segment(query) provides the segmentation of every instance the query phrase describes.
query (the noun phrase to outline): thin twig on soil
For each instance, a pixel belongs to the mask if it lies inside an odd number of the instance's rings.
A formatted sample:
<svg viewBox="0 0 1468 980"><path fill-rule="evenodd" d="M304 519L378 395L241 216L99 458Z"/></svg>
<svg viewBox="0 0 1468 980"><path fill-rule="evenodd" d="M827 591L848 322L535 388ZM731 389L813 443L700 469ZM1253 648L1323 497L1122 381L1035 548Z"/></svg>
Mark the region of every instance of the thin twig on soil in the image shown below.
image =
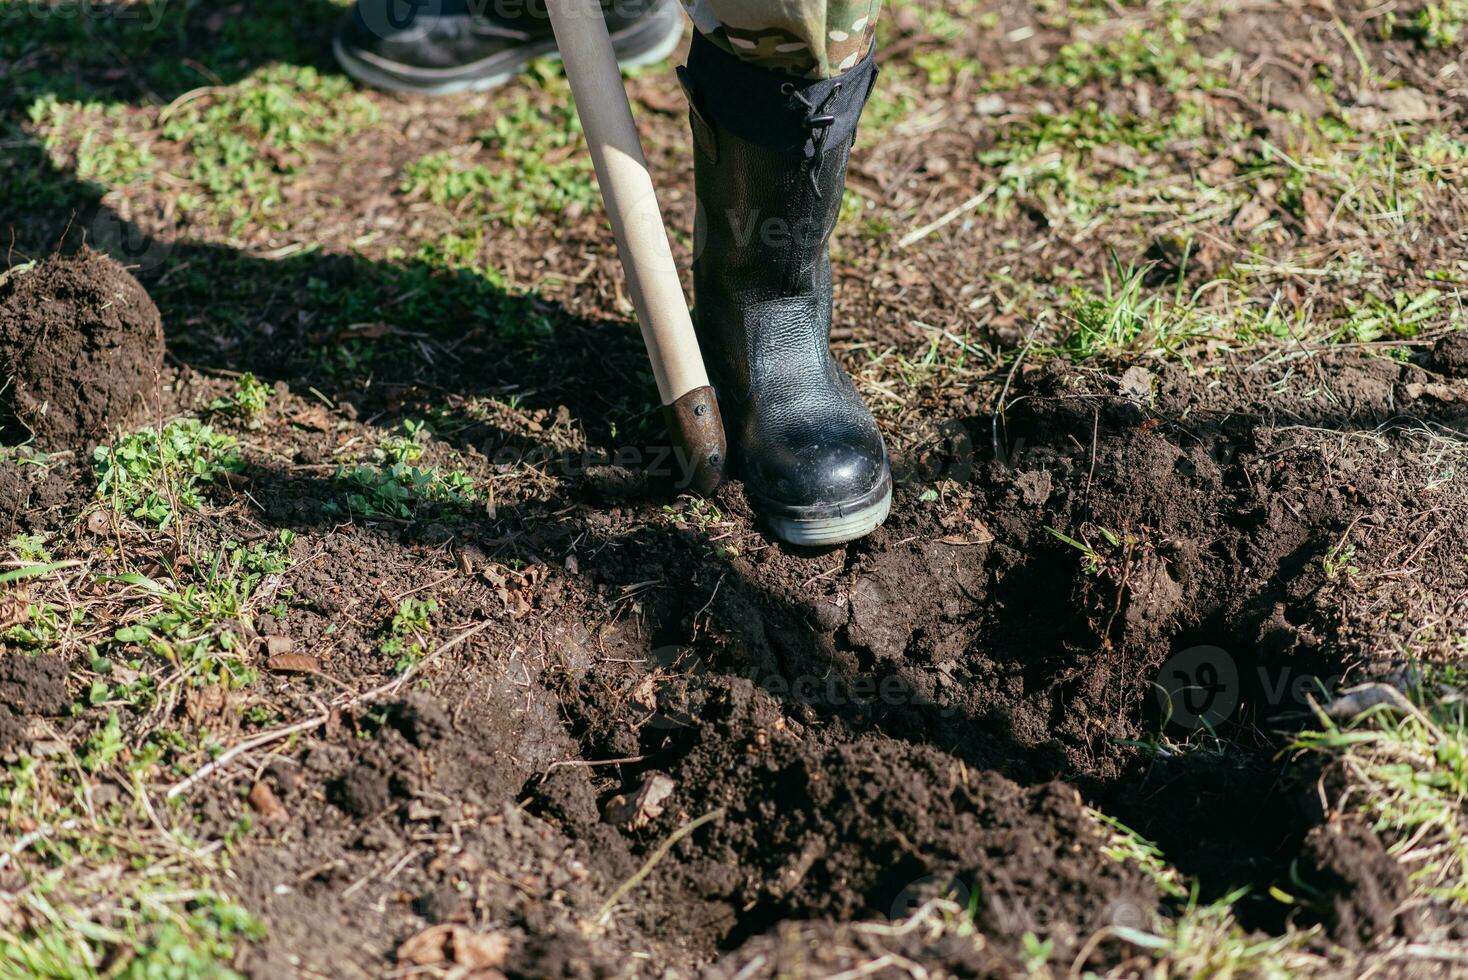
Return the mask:
<svg viewBox="0 0 1468 980"><path fill-rule="evenodd" d="M684 825L673 832L653 853L641 868L615 890L601 907L592 921L592 928L596 930L619 901L649 875L656 866L669 852L676 843L700 827L725 815L727 808L719 807Z"/></svg>
<svg viewBox="0 0 1468 980"><path fill-rule="evenodd" d="M392 680L360 694L333 704L331 709L296 723L267 731L235 745L169 789L165 798L173 799L216 772L221 770L241 755L298 733L311 730L324 724L329 720L332 710L338 711L357 706L394 693L425 665L492 625L493 620L485 620L443 644Z"/></svg>
<svg viewBox="0 0 1468 980"><path fill-rule="evenodd" d="M1004 401L1010 389L1014 378L1031 347L1034 336L1039 327L1038 319L1028 331L1024 344L1006 376L1005 381L995 403L995 409L991 417L991 438L996 460L1003 460L1007 455L1007 449L1002 452L999 434L999 422L1005 411Z"/></svg>
<svg viewBox="0 0 1468 980"><path fill-rule="evenodd" d="M641 755L603 760L583 760L579 759L561 760L552 763L547 768L540 781L542 785L549 776L551 772L560 767L595 767L618 764L630 764L644 761L648 756Z"/></svg>
<svg viewBox="0 0 1468 980"><path fill-rule="evenodd" d="M297 733L313 729L326 723L331 714L327 712L294 724L271 730L237 744L171 787L166 794L166 799L172 799L189 790L195 785L226 766L241 755Z"/></svg>
<svg viewBox="0 0 1468 980"><path fill-rule="evenodd" d="M0 855L0 869L4 868L10 862L13 857L17 856L39 840L50 836L58 830L72 830L79 824L77 820L67 820L58 825L41 827L24 835L8 850Z"/></svg>
<svg viewBox="0 0 1468 980"><path fill-rule="evenodd" d="M977 194L952 209L936 220L909 233L899 240L898 247L905 248L919 241L956 220L968 212L978 207L997 191L999 184L992 183Z"/></svg>

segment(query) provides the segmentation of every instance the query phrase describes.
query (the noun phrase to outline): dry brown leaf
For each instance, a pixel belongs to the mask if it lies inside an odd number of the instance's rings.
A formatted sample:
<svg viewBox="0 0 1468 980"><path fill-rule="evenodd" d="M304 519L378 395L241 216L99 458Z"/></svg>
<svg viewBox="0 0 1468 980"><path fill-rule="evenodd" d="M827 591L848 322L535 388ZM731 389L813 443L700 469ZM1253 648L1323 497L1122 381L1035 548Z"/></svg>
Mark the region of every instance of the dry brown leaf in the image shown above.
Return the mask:
<svg viewBox="0 0 1468 980"><path fill-rule="evenodd" d="M22 599L18 593L10 593L0 597L0 630L5 630L24 621L27 617L28 603Z"/></svg>
<svg viewBox="0 0 1468 980"><path fill-rule="evenodd" d="M474 970L492 970L504 965L511 944L507 936L499 933L477 933L463 926L455 926L452 930L452 961L457 965Z"/></svg>
<svg viewBox="0 0 1468 980"><path fill-rule="evenodd" d="M454 924L440 924L426 929L407 940L398 947L397 958L400 963L408 963L419 966L430 966L446 962L472 970L494 970L503 965L509 951L509 938L499 933L477 933L465 926Z"/></svg>
<svg viewBox="0 0 1468 980"><path fill-rule="evenodd" d="M652 773L630 798L620 794L609 801L603 816L609 822L628 826L634 829L644 826L661 815L665 808L667 799L673 794L677 784L671 777L661 773Z"/></svg>
<svg viewBox="0 0 1468 980"><path fill-rule="evenodd" d="M531 608L531 604L520 591L501 588L499 593L507 613L515 620L527 615Z"/></svg>
<svg viewBox="0 0 1468 980"><path fill-rule="evenodd" d="M1254 230L1267 221L1270 215L1270 208L1259 199L1255 198L1243 205L1234 218L1232 226L1235 231L1246 233Z"/></svg>
<svg viewBox="0 0 1468 980"><path fill-rule="evenodd" d="M404 941L396 950L396 958L400 964L404 963L420 966L431 966L448 960L448 947L451 931L454 927L450 925L436 925L424 930Z"/></svg>
<svg viewBox="0 0 1468 980"><path fill-rule="evenodd" d="M1302 203L1304 214L1304 225L1306 233L1313 236L1323 234L1328 230L1331 214L1331 209L1322 196L1313 189L1308 188L1303 192Z"/></svg>
<svg viewBox="0 0 1468 980"><path fill-rule="evenodd" d="M275 823L284 822L290 818L287 810L267 783L263 781L257 781L251 789L248 799L250 804L259 814L266 823Z"/></svg>
<svg viewBox="0 0 1468 980"><path fill-rule="evenodd" d="M940 543L956 546L971 546L990 543L995 540L994 533L980 520L975 518L968 533L951 535L938 539Z"/></svg>
<svg viewBox="0 0 1468 980"><path fill-rule="evenodd" d="M364 322L350 325L337 332L335 339L339 340L352 339L379 339L402 332L391 325L384 322Z"/></svg>
<svg viewBox="0 0 1468 980"><path fill-rule="evenodd" d="M657 697L656 693L657 685L655 675L648 674L643 676L633 689L630 695L631 700L649 711L655 710L657 706Z"/></svg>
<svg viewBox="0 0 1468 980"><path fill-rule="evenodd" d="M225 689L217 685L203 687L188 689L185 698L185 713L191 721L198 723L218 715L226 703Z"/></svg>
<svg viewBox="0 0 1468 980"><path fill-rule="evenodd" d="M1435 118L1439 114L1431 100L1420 90L1408 87L1379 91L1363 90L1356 93L1356 103L1361 108L1347 108L1344 113L1347 122L1369 131L1384 128L1392 123L1405 122L1420 122Z"/></svg>
<svg viewBox="0 0 1468 980"><path fill-rule="evenodd" d="M308 655L291 653L287 653L270 657L265 664L272 671L282 673L315 673L320 671L320 665L316 658Z"/></svg>
<svg viewBox="0 0 1468 980"><path fill-rule="evenodd" d="M287 420L292 424L305 429L323 432L331 431L332 425L332 418L322 405L312 403L306 405L287 415Z"/></svg>

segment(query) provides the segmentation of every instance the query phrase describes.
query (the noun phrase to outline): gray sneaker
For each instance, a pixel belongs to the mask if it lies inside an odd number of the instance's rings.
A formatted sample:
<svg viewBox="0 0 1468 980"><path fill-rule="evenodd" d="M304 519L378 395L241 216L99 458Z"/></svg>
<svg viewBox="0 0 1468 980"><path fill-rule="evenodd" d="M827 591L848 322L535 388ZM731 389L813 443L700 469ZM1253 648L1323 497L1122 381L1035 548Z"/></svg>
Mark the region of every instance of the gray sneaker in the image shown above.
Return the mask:
<svg viewBox="0 0 1468 980"><path fill-rule="evenodd" d="M343 22L333 43L334 56L347 74L366 85L390 91L430 95L489 90L506 82L536 58L558 55L544 0L358 0ZM683 33L683 15L677 0L602 0L603 11L619 63L625 68L654 63L671 56Z"/></svg>

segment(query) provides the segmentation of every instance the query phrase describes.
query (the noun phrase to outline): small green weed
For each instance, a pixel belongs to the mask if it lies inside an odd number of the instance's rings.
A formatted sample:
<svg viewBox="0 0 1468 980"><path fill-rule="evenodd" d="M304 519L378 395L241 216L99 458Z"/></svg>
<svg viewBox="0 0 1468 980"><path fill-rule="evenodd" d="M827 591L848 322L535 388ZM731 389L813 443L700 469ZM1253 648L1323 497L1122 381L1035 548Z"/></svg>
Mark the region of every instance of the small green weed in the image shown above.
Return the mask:
<svg viewBox="0 0 1468 980"><path fill-rule="evenodd" d="M115 510L164 529L177 517L177 508L197 510L204 506L203 487L222 474L242 470L243 462L234 450L235 440L190 417L167 423L161 430L146 429L121 437L109 446L98 447L92 461L98 481L97 496L110 502Z"/></svg>
<svg viewBox="0 0 1468 980"><path fill-rule="evenodd" d="M553 76L542 80L555 97L547 109L522 94L496 113L493 129L478 136L479 145L494 166L476 161L476 155L465 150L431 153L406 167L400 187L404 194L423 196L440 205L456 205L465 201L475 212L515 227L544 219L546 214L558 214L572 206L591 207L599 203L592 168L581 144L581 128L565 81Z"/></svg>
<svg viewBox="0 0 1468 980"><path fill-rule="evenodd" d="M206 408L210 413L238 419L249 428L259 428L273 392L272 388L248 371L241 375L235 392L212 400Z"/></svg>
<svg viewBox="0 0 1468 980"><path fill-rule="evenodd" d="M1444 0L1440 2L1428 3L1417 12L1412 23L1415 32L1425 46L1431 48L1449 47L1458 44L1468 26L1468 0Z"/></svg>
<svg viewBox="0 0 1468 980"><path fill-rule="evenodd" d="M374 463L341 468L335 477L347 490L344 503L329 501L327 508L330 512L404 519L411 519L426 502L468 511L483 504L486 497L467 472L435 466L421 467L414 465L423 458L426 440L433 435L426 423L405 419L400 432L383 437L373 454Z"/></svg>
<svg viewBox="0 0 1468 980"><path fill-rule="evenodd" d="M1045 531L1058 540L1079 552L1082 558L1082 566L1087 575L1097 576L1115 571L1113 561L1090 543L1084 530L1081 531L1081 540L1067 535L1053 527L1046 526ZM1113 550L1120 548L1124 545L1123 538L1107 528L1096 526L1096 530Z"/></svg>
<svg viewBox="0 0 1468 980"><path fill-rule="evenodd" d="M241 662L243 624L250 620L260 585L269 576L278 575L289 567L289 548L295 537L292 531L281 531L277 540L247 548L231 544L171 578L154 579L132 571L108 580L127 587L136 607L125 624L114 631L112 641L122 652L134 646L166 660L179 674L195 683L241 686L251 681L255 673ZM122 690L114 693L123 697L134 691Z"/></svg>
<svg viewBox="0 0 1468 980"><path fill-rule="evenodd" d="M283 181L306 167L315 149L336 143L377 121L377 109L345 76L318 74L313 68L279 64L262 69L236 85L210 93L160 117L163 138L187 147L193 159L187 174L198 190L177 195L180 209L211 211L237 230L252 220L268 225L283 200Z"/></svg>
<svg viewBox="0 0 1468 980"><path fill-rule="evenodd" d="M47 535L43 533L31 533L29 534L19 534L9 540L7 547L23 562L50 562L52 558L50 551L46 548Z"/></svg>
<svg viewBox="0 0 1468 980"><path fill-rule="evenodd" d="M401 673L422 660L428 654L428 636L432 628L431 618L439 611L436 599L418 600L408 596L401 601L388 626L385 637L380 646L381 653L394 658L394 671Z"/></svg>
<svg viewBox="0 0 1468 980"><path fill-rule="evenodd" d="M1348 309L1345 321L1331 339L1337 342L1352 342L1367 343L1380 340L1409 339L1418 335L1424 326L1440 322L1450 316L1445 303L1445 294L1437 288L1428 288L1415 295L1402 291L1395 291L1389 300L1369 295L1364 304Z"/></svg>

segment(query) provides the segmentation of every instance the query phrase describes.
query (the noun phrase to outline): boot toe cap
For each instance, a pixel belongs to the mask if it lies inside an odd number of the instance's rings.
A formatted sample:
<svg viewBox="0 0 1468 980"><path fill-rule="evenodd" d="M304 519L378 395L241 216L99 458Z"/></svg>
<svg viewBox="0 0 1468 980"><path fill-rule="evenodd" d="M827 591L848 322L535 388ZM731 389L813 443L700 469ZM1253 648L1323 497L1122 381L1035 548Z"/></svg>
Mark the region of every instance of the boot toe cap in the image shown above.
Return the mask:
<svg viewBox="0 0 1468 980"><path fill-rule="evenodd" d="M865 500L890 479L886 451L879 434L872 432L813 438L785 443L777 449L767 445L764 451L748 453L744 465L746 489L762 503L793 513L834 513Z"/></svg>

